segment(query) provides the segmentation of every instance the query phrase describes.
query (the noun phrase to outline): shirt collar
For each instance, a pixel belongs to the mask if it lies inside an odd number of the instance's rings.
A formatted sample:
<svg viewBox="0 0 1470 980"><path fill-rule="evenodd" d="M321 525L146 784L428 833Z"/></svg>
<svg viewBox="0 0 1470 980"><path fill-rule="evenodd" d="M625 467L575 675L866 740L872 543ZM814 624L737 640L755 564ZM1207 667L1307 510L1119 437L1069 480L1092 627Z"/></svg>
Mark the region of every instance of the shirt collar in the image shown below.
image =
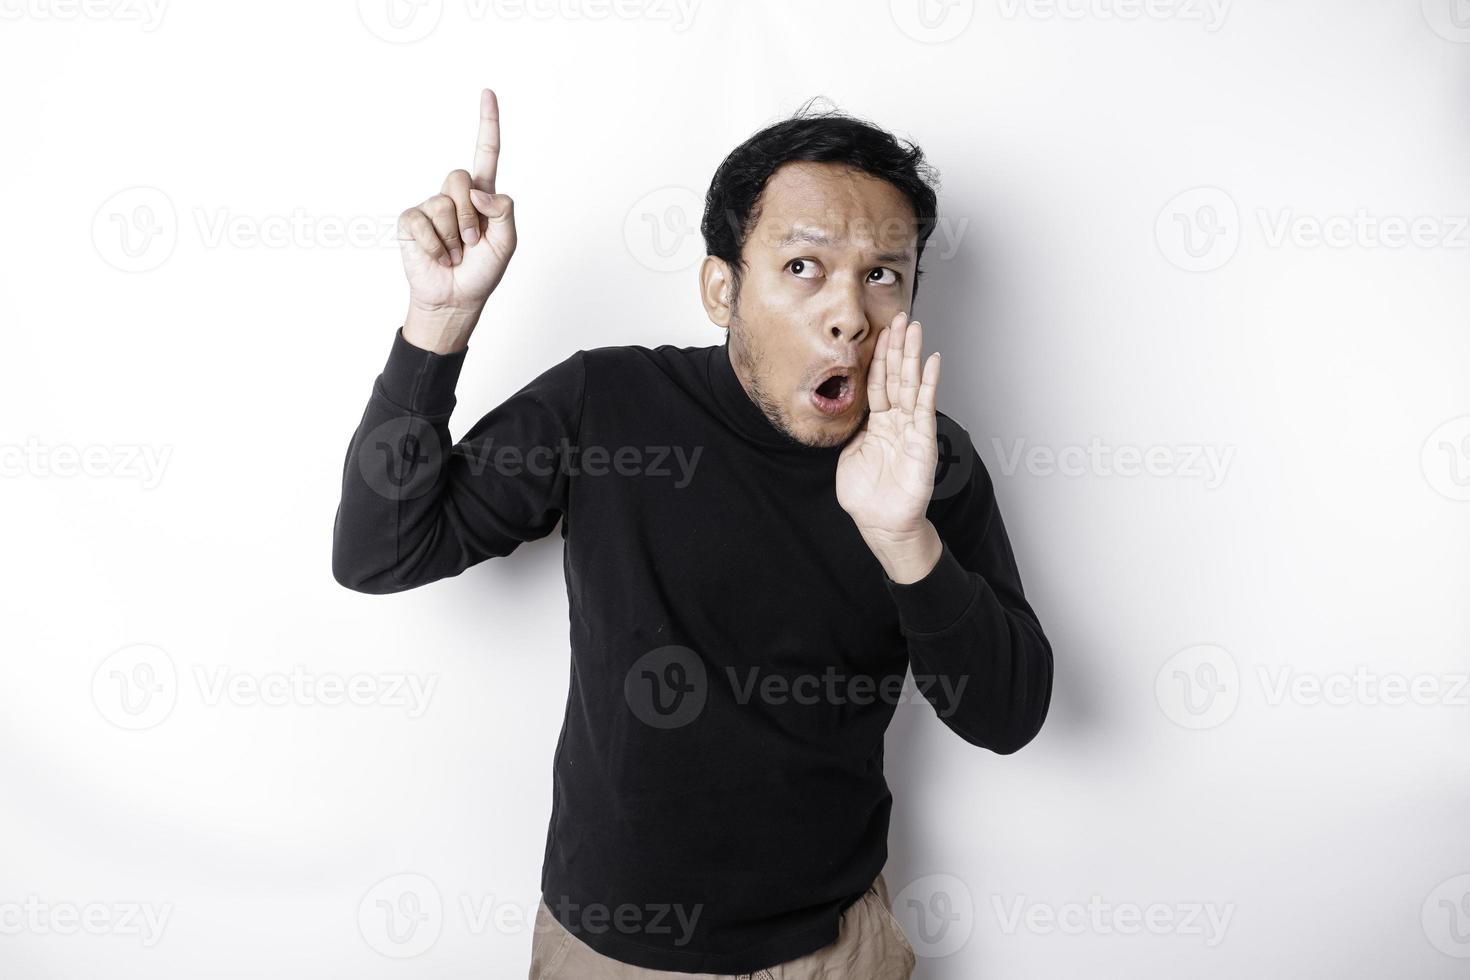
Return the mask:
<svg viewBox="0 0 1470 980"><path fill-rule="evenodd" d="M750 440L770 449L815 457L836 457L844 446L819 447L809 446L792 438L774 424L744 388L730 359L729 336L727 331L725 343L708 348L707 376L712 393L724 416L734 429Z"/></svg>

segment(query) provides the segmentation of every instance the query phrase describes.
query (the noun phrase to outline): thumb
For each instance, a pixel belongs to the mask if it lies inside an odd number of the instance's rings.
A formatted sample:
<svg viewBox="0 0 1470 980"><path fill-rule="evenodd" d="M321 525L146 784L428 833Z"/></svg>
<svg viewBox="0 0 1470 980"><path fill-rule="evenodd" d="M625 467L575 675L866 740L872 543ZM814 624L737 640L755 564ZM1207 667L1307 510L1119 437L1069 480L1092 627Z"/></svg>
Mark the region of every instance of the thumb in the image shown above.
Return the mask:
<svg viewBox="0 0 1470 980"><path fill-rule="evenodd" d="M477 211L492 222L499 223L512 220L514 203L510 196L503 194L491 194L473 187L470 191L471 201Z"/></svg>

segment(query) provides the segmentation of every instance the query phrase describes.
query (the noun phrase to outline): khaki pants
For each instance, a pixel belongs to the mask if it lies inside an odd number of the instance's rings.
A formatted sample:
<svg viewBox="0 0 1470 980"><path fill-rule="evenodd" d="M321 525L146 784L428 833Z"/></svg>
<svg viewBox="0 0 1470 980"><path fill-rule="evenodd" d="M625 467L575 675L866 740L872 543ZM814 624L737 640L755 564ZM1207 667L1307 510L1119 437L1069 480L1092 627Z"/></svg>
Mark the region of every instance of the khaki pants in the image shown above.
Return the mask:
<svg viewBox="0 0 1470 980"><path fill-rule="evenodd" d="M538 911L534 933L529 980L849 980L910 980L916 965L916 955L901 926L889 910L889 894L881 873L865 894L842 914L836 941L803 957L740 976L658 971L628 965L599 954L561 926L543 901Z"/></svg>

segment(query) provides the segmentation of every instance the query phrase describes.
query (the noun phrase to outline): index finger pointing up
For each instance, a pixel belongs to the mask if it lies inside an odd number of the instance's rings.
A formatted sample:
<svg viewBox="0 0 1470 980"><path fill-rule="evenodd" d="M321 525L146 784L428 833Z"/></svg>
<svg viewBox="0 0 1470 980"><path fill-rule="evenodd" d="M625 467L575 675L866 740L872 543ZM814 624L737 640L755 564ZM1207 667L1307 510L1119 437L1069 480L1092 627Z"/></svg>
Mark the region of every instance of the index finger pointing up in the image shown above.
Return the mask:
<svg viewBox="0 0 1470 980"><path fill-rule="evenodd" d="M486 88L481 91L478 132L472 168L470 172L472 187L494 195L500 143L500 136L498 112L498 101L493 90Z"/></svg>

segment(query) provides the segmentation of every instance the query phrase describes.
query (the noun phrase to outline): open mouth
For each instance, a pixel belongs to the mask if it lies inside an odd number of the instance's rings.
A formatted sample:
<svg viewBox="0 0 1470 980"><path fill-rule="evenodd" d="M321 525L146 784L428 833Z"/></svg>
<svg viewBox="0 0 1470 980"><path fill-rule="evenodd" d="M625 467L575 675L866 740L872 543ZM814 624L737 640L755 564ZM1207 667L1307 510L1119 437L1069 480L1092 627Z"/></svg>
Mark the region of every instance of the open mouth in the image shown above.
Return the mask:
<svg viewBox="0 0 1470 980"><path fill-rule="evenodd" d="M812 401L817 410L826 415L833 416L842 415L856 403L857 385L855 374L848 369L839 368L819 382L812 391Z"/></svg>

